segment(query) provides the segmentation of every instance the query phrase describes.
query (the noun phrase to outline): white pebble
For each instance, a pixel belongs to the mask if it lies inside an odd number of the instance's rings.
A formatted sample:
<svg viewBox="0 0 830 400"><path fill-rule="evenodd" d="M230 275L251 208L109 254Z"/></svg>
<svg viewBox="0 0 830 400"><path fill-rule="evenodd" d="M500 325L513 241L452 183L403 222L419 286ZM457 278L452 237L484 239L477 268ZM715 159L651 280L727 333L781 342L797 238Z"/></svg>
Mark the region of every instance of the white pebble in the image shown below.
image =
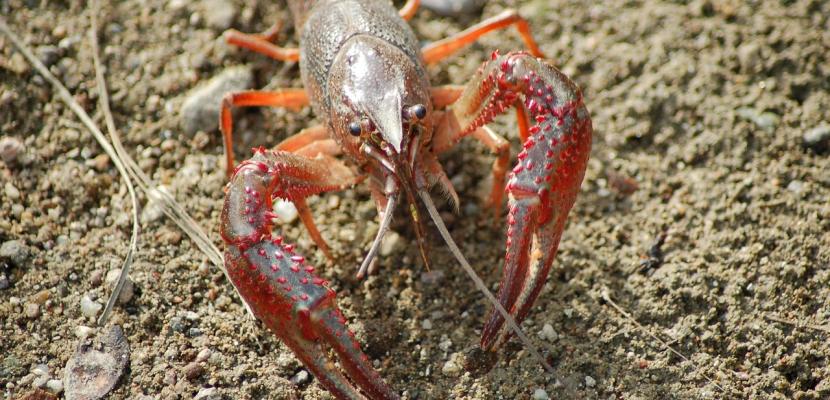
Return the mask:
<svg viewBox="0 0 830 400"><path fill-rule="evenodd" d="M80 301L81 311L83 315L89 318L95 318L98 313L103 307L102 305L90 299L88 295L84 295Z"/></svg>
<svg viewBox="0 0 830 400"><path fill-rule="evenodd" d="M788 190L796 194L800 194L803 190L804 188L804 184L802 181L796 180L792 180L787 186L787 190Z"/></svg>
<svg viewBox="0 0 830 400"><path fill-rule="evenodd" d="M432 328L432 324L430 320L428 319L426 319L422 321L421 324L422 329L427 330L433 329Z"/></svg>
<svg viewBox="0 0 830 400"><path fill-rule="evenodd" d="M45 376L39 376L33 380L32 385L33 388L40 388L44 387L49 380L51 378L47 375L43 375Z"/></svg>
<svg viewBox="0 0 830 400"><path fill-rule="evenodd" d="M20 193L18 189L10 182L6 182L5 187L5 193L7 197L11 200L18 200L20 197Z"/></svg>
<svg viewBox="0 0 830 400"><path fill-rule="evenodd" d="M75 334L79 339L83 340L87 338L93 334L94 332L94 328L89 327L81 325L76 328L75 333Z"/></svg>
<svg viewBox="0 0 830 400"><path fill-rule="evenodd" d="M132 298L134 294L134 285L129 276L127 276L123 287L118 299L118 304L124 304L129 302ZM121 269L113 269L108 272L106 276L105 281L107 284L108 288L112 289L117 281L121 271Z"/></svg>
<svg viewBox="0 0 830 400"><path fill-rule="evenodd" d="M46 382L46 388L51 392L55 394L60 394L63 390L63 385L62 380L58 379L51 379Z"/></svg>
<svg viewBox="0 0 830 400"><path fill-rule="evenodd" d="M585 385L590 388L594 387L596 383L595 379L590 376L585 375Z"/></svg>
<svg viewBox="0 0 830 400"><path fill-rule="evenodd" d="M446 352L450 349L452 345L452 341L445 335L442 335L441 342L439 343L439 347L442 351Z"/></svg>
<svg viewBox="0 0 830 400"><path fill-rule="evenodd" d="M539 337L546 340L550 342L554 342L559 338L557 333L550 324L544 324L543 329L539 333Z"/></svg>
<svg viewBox="0 0 830 400"><path fill-rule="evenodd" d="M380 255L385 257L388 256L394 252L401 242L401 236L395 232L390 230L386 233L384 237L379 251Z"/></svg>
<svg viewBox="0 0 830 400"><path fill-rule="evenodd" d="M449 376L456 376L460 374L461 370L461 366L458 360L458 353L454 353L447 362L443 365L442 369L442 373Z"/></svg>
<svg viewBox="0 0 830 400"><path fill-rule="evenodd" d="M31 372L38 376L48 376L49 374L49 369L47 365L45 364L37 364L32 368Z"/></svg>
<svg viewBox="0 0 830 400"><path fill-rule="evenodd" d="M294 221L298 216L298 212L295 206L292 202L283 199L279 199L273 203L273 210L277 217L280 223L290 223Z"/></svg>
<svg viewBox="0 0 830 400"><path fill-rule="evenodd" d="M537 388L534 392L533 395L533 399L536 400L546 400L550 399L548 394L545 390L541 388Z"/></svg>

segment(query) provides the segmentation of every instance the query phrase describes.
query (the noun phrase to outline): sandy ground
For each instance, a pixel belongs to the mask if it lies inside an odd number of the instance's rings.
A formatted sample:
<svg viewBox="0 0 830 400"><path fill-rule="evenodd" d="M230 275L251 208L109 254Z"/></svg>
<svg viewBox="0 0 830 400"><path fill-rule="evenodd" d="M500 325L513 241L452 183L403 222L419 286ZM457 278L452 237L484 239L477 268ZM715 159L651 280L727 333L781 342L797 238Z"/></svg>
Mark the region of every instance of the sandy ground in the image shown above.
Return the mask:
<svg viewBox="0 0 830 400"><path fill-rule="evenodd" d="M617 2L587 7L582 2L536 1L486 4L482 16L494 15L509 5L528 17L543 51L583 88L595 129L593 155L549 282L523 327L552 360L558 378L549 377L520 345L509 345L494 368L484 375L455 367L476 344L489 307L429 228L434 257L431 273L424 270L404 217L393 226L400 239L382 259L380 273L361 283L352 276L378 224L365 186L310 200L319 226L340 261L328 265L297 221L280 227L314 261L339 292L339 304L383 377L406 398L530 398L541 388L552 398L665 399L753 398L830 399L830 158L814 138L830 135L830 3L819 1ZM112 163L43 80L0 37L0 136L16 143L0 163L0 244L12 241L0 265L0 392L13 399L50 379L61 379L83 328L95 324L80 312L83 295L103 303L110 290L102 277L120 265L130 235L129 196ZM115 117L129 150L145 171L168 188L221 247L217 226L223 195L222 147L217 130L186 134L179 111L191 88L233 66L246 65L253 73L253 87L300 86L298 68L224 45L220 32L229 27L253 33L287 17L283 2L128 0L102 9L101 39ZM110 398L163 399L195 397L254 399L331 398L280 343L247 315L224 276L155 207L145 207L139 253L131 277L136 289L130 301L116 309L111 322L123 326L131 347L130 367ZM77 100L100 121L87 29L89 11L82 1L0 1L0 13L75 94ZM460 215L445 214L452 232L486 282L498 282L504 243L504 223L490 223L482 206L492 155L470 140L442 160L464 201ZM271 145L315 121L310 111L255 110L240 113L236 154L243 158L252 145ZM494 35L429 71L435 83L464 83L492 49L521 49L521 43L513 31ZM482 17L446 19L421 11L411 23L424 41L435 40ZM603 291L647 329L685 357L671 353L601 298ZM634 179L640 188L629 196L619 191L620 176ZM493 126L515 140L514 123L506 117ZM663 263L648 251L664 231ZM290 24L284 24L282 42L297 43Z"/></svg>

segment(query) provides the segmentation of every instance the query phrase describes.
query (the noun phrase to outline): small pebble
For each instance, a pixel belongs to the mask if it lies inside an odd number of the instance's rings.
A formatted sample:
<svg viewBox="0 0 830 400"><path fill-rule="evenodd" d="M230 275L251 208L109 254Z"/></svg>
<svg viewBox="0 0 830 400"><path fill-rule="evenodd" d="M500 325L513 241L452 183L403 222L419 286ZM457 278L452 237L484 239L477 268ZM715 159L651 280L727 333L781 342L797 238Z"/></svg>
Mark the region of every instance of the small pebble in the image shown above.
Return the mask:
<svg viewBox="0 0 830 400"><path fill-rule="evenodd" d="M11 136L4 136L0 138L0 159L7 164L9 164L16 160L24 148L23 142L19 139L15 137Z"/></svg>
<svg viewBox="0 0 830 400"><path fill-rule="evenodd" d="M6 274L4 273L0 273L0 290L4 290L10 287L10 282Z"/></svg>
<svg viewBox="0 0 830 400"><path fill-rule="evenodd" d="M744 119L752 122L761 129L768 131L774 130L778 124L779 120L779 116L771 112L762 112L754 108L746 107L741 107L736 110L737 114Z"/></svg>
<svg viewBox="0 0 830 400"><path fill-rule="evenodd" d="M48 289L45 289L40 291L31 297L31 300L36 303L41 305L45 303L48 299L49 301L50 294Z"/></svg>
<svg viewBox="0 0 830 400"><path fill-rule="evenodd" d="M543 389L542 388L538 388L534 391L533 395L533 399L536 400L549 400L549 396L547 392Z"/></svg>
<svg viewBox="0 0 830 400"><path fill-rule="evenodd" d="M738 58L742 68L746 72L756 72L758 67L762 63L761 48L757 42L748 42L741 45L737 50Z"/></svg>
<svg viewBox="0 0 830 400"><path fill-rule="evenodd" d="M48 67L50 67L56 63L60 58L60 50L58 47L49 45L43 45L36 48L36 53L37 57L42 63Z"/></svg>
<svg viewBox="0 0 830 400"><path fill-rule="evenodd" d="M401 244L401 236L395 232L390 230L385 235L381 244L379 252L381 256L388 256L392 254Z"/></svg>
<svg viewBox="0 0 830 400"><path fill-rule="evenodd" d="M0 245L0 259L7 259L17 266L22 267L28 259L30 254L29 248L21 241L17 240L10 240Z"/></svg>
<svg viewBox="0 0 830 400"><path fill-rule="evenodd" d="M38 376L33 380L32 385L33 388L41 388L45 387L46 383L50 380L50 376L48 374L46 375Z"/></svg>
<svg viewBox="0 0 830 400"><path fill-rule="evenodd" d="M293 376L290 380L294 385L299 386L303 385L309 382L310 380L310 376L308 372L304 370L300 370L298 373Z"/></svg>
<svg viewBox="0 0 830 400"><path fill-rule="evenodd" d="M11 182L7 182L4 186L5 194L10 200L19 200L20 198L20 192Z"/></svg>
<svg viewBox="0 0 830 400"><path fill-rule="evenodd" d="M200 364L195 362L191 362L185 366L183 370L185 377L189 380L194 380L201 376L205 371L204 367Z"/></svg>
<svg viewBox="0 0 830 400"><path fill-rule="evenodd" d="M44 364L38 364L34 366L33 367L31 371L32 373L38 376L48 376L49 374L49 369L48 365Z"/></svg>
<svg viewBox="0 0 830 400"><path fill-rule="evenodd" d="M63 390L63 384L62 380L58 379L51 379L46 382L46 386L47 390L48 390L54 394L58 394L62 392Z"/></svg>
<svg viewBox="0 0 830 400"><path fill-rule="evenodd" d="M97 287L100 286L103 281L104 273L105 272L101 269L95 269L90 275L90 283L93 287Z"/></svg>
<svg viewBox="0 0 830 400"><path fill-rule="evenodd" d="M181 232L179 230L170 228L162 228L157 234L156 236L159 241L164 244L172 246L178 245L181 242L182 236Z"/></svg>
<svg viewBox="0 0 830 400"><path fill-rule="evenodd" d="M40 306L36 303L27 303L25 306L25 313L28 319L37 319L40 315Z"/></svg>
<svg viewBox="0 0 830 400"><path fill-rule="evenodd" d="M109 168L110 159L108 155L103 153L95 157L92 161L92 165L95 170L101 172L105 171Z"/></svg>
<svg viewBox="0 0 830 400"><path fill-rule="evenodd" d="M221 395L218 393L218 389L214 387L208 388L201 388L194 398L194 400L218 400L222 399Z"/></svg>
<svg viewBox="0 0 830 400"><path fill-rule="evenodd" d="M222 97L229 92L241 91L253 87L253 72L250 66L228 68L202 85L198 86L187 93L180 109L181 126L187 134L193 134L199 131L211 132L217 129Z"/></svg>
<svg viewBox="0 0 830 400"><path fill-rule="evenodd" d="M445 363L442 367L442 374L449 376L458 376L462 369L461 365L458 360L459 358L459 353L453 353L450 357Z"/></svg>
<svg viewBox="0 0 830 400"><path fill-rule="evenodd" d="M823 151L830 147L830 124L824 123L807 131L803 136L803 146L816 151Z"/></svg>
<svg viewBox="0 0 830 400"><path fill-rule="evenodd" d="M557 333L550 324L544 324L543 329L539 333L539 337L546 340L550 342L554 342L559 338Z"/></svg>
<svg viewBox="0 0 830 400"><path fill-rule="evenodd" d="M118 299L118 304L125 304L129 302L134 295L135 290L134 285L128 275L125 280L124 285ZM121 269L115 269L108 272L105 280L109 289L114 288L119 276Z"/></svg>
<svg viewBox="0 0 830 400"><path fill-rule="evenodd" d="M592 388L593 387L597 384L596 383L595 379L590 376L585 375L585 383L586 387Z"/></svg>
<svg viewBox="0 0 830 400"><path fill-rule="evenodd" d="M237 11L237 6L228 0L204 0L200 2L202 5L202 11L206 23L209 27L221 32L229 28L236 17Z"/></svg>
<svg viewBox="0 0 830 400"><path fill-rule="evenodd" d="M276 215L279 222L286 224L293 222L298 216L298 210L292 202L283 199L279 199L273 203L273 210Z"/></svg>
<svg viewBox="0 0 830 400"><path fill-rule="evenodd" d="M476 13L482 8L485 2L484 0L422 0L422 7L430 10L440 15L450 17L459 17Z"/></svg>
<svg viewBox="0 0 830 400"><path fill-rule="evenodd" d="M439 343L439 347L442 351L447 352L452 346L452 341L445 335L441 337L441 342Z"/></svg>
<svg viewBox="0 0 830 400"><path fill-rule="evenodd" d="M172 317L169 324L170 328L173 332L183 333L187 327L185 323L182 318L178 317Z"/></svg>
<svg viewBox="0 0 830 400"><path fill-rule="evenodd" d="M804 189L804 182L798 180L794 180L789 182L787 186L787 190L792 192L796 194L800 194Z"/></svg>
<svg viewBox="0 0 830 400"><path fill-rule="evenodd" d="M212 354L213 354L211 349L209 348L204 348L198 353L196 357L195 362L203 362L208 360Z"/></svg>
<svg viewBox="0 0 830 400"><path fill-rule="evenodd" d="M429 330L433 328L431 321L428 319L426 319L422 321L421 324L422 329L427 330Z"/></svg>
<svg viewBox="0 0 830 400"><path fill-rule="evenodd" d="M164 209L160 201L150 201L141 211L140 219L143 225L151 223L158 220L164 216Z"/></svg>
<svg viewBox="0 0 830 400"><path fill-rule="evenodd" d="M94 328L89 327L81 325L79 325L75 330L75 335L82 341L91 336L94 332Z"/></svg>
<svg viewBox="0 0 830 400"><path fill-rule="evenodd" d="M84 295L80 302L81 311L83 315L89 318L95 318L100 311L103 307L101 304L91 299L88 295Z"/></svg>
<svg viewBox="0 0 830 400"><path fill-rule="evenodd" d="M164 378L163 376L162 382L164 385L169 386L175 385L177 381L177 375L175 370L174 369L170 369L166 371L165 370Z"/></svg>

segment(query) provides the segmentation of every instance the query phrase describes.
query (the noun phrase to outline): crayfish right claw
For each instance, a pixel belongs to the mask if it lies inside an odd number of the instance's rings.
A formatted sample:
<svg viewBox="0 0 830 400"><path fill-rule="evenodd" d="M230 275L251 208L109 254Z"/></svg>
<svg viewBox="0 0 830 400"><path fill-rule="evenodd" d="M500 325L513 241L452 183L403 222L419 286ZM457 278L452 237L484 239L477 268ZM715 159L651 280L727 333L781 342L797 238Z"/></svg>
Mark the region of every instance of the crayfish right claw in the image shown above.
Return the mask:
<svg viewBox="0 0 830 400"><path fill-rule="evenodd" d="M452 107L459 124L464 131L470 132L492 121L494 116L515 105L525 111L531 126L516 165L509 176L506 189L509 198L508 228L505 261L499 293L499 302L519 323L525 318L544 284L555 256L568 214L577 196L586 168L592 140L592 125L579 88L564 74L541 60L524 53L511 53L501 56L494 52L493 59L484 64L460 98ZM497 350L509 339L512 331L505 329L502 314L493 312L483 331L481 345L486 350Z"/></svg>

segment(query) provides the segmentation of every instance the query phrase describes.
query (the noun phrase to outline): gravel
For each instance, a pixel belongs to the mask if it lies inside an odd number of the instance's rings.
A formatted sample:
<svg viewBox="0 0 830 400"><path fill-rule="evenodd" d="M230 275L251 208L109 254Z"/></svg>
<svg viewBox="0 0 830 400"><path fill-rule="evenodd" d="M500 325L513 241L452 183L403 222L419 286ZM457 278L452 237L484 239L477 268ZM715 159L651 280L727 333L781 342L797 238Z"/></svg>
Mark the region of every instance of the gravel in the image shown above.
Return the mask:
<svg viewBox="0 0 830 400"><path fill-rule="evenodd" d="M302 386L308 383L311 379L311 375L305 370L301 370L295 374L290 380L294 385L298 386Z"/></svg>
<svg viewBox="0 0 830 400"><path fill-rule="evenodd" d="M0 247L0 259L8 260L15 265L19 267L23 267L30 256L30 249L22 241L16 240L11 240L3 243Z"/></svg>
<svg viewBox="0 0 830 400"><path fill-rule="evenodd" d="M129 276L127 276L123 287L118 299L117 304L125 304L129 302L135 294L135 290L134 285L132 281ZM115 286L121 271L121 269L113 269L107 273L105 281L107 285L108 290L112 290Z"/></svg>
<svg viewBox="0 0 830 400"><path fill-rule="evenodd" d="M813 128L804 133L803 138L803 145L808 148L818 151L823 151L830 147L830 124L825 123Z"/></svg>
<svg viewBox="0 0 830 400"><path fill-rule="evenodd" d="M541 388L537 388L534 392L533 395L533 399L536 400L549 400L550 398L548 394L545 390Z"/></svg>
<svg viewBox="0 0 830 400"><path fill-rule="evenodd" d="M10 164L16 160L20 154L24 149L24 145L22 141L16 137L10 136L2 136L0 139L0 160L7 164Z"/></svg>
<svg viewBox="0 0 830 400"><path fill-rule="evenodd" d="M186 134L194 134L198 131L211 132L217 130L222 97L227 93L244 90L253 87L253 72L250 66L240 66L227 69L206 82L193 89L186 94L180 110L180 118L182 126Z"/></svg>
<svg viewBox="0 0 830 400"><path fill-rule="evenodd" d="M100 303L91 299L89 295L85 295L81 298L80 305L80 310L83 315L90 319L94 319L103 307Z"/></svg>

